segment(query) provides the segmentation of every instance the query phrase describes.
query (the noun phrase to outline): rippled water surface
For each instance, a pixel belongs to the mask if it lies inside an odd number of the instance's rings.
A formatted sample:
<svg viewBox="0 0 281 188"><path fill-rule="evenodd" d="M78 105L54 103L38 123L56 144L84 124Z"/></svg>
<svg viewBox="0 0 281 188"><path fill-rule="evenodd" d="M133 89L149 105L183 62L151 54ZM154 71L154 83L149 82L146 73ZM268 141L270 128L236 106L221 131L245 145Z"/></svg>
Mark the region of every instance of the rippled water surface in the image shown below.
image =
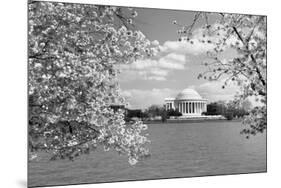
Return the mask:
<svg viewBox="0 0 281 188"><path fill-rule="evenodd" d="M135 180L164 178L179 177L241 173L262 172L266 172L266 135L264 134L252 137L248 140L243 136L238 133L243 129L240 122L200 122L195 123L184 123L150 124L148 129L151 142L150 149L152 157L133 166L129 166L126 156L120 156L114 151L105 152L101 150L94 152L90 155L83 156L73 162L68 160L51 162L43 158L42 160L29 163L29 186L58 185L67 184L90 183L114 181Z"/></svg>

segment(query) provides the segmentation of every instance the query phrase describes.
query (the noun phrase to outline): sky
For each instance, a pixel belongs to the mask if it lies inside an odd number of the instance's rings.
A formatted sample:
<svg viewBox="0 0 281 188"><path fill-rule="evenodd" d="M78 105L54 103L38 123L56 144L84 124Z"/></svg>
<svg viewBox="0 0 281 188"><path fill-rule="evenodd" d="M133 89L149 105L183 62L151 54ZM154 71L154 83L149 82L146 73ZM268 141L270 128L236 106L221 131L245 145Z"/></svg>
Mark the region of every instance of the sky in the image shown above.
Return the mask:
<svg viewBox="0 0 281 188"><path fill-rule="evenodd" d="M147 59L137 61L122 67L122 71L119 77L119 81L123 96L127 99L129 108L136 109L144 109L154 104L163 106L165 97L175 97L178 93L186 88L193 88L204 98L211 102L221 100L232 100L238 89L236 85L231 85L222 90L223 81L212 82L201 79L197 79L198 74L203 72L207 69L202 63L207 59L206 52L211 47L206 44L196 43L193 44L178 42L177 26L173 24L174 20L185 25L191 24L194 18L196 12L188 11L168 10L141 8L137 9L138 15L135 20L136 27L143 32L148 39L160 44L160 52L154 57ZM195 26L195 30L203 25L203 20L199 20ZM217 17L215 15L209 18L209 23L214 23ZM224 59L230 56L226 53Z"/></svg>

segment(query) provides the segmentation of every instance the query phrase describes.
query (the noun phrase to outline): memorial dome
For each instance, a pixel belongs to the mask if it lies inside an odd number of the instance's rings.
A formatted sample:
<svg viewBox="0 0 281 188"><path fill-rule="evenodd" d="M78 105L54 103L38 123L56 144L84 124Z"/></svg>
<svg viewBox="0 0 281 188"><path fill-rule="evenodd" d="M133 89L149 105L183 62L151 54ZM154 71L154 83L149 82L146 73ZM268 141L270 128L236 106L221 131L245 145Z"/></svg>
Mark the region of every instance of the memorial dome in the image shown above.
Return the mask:
<svg viewBox="0 0 281 188"><path fill-rule="evenodd" d="M186 100L190 99L197 100L201 100L202 98L198 93L198 92L193 89L189 88L185 89L179 93L176 97L176 100Z"/></svg>

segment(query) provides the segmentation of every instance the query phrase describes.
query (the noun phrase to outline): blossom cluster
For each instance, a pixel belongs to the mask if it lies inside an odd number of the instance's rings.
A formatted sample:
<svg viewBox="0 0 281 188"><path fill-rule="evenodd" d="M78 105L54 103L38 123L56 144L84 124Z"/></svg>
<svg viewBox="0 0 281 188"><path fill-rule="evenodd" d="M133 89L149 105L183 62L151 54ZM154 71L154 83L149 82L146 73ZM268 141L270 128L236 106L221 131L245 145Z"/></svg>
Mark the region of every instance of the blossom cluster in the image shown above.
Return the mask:
<svg viewBox="0 0 281 188"><path fill-rule="evenodd" d="M30 2L29 7L29 39L28 43L29 53L28 71L29 97L29 143L32 151L42 150L53 152L53 159L62 158L73 159L82 154L88 153L102 144L106 149L113 148L119 152L127 154L132 165L149 154L145 146L149 141L142 133L145 127L140 121L129 125L124 122L123 112L111 110L111 104L125 104L126 102L120 95L120 91L117 79L118 72L113 65L129 63L137 59L153 55L155 51L151 46L150 42L141 31L130 29L131 19L138 14L133 10L128 14L120 7L73 4L49 2Z"/></svg>
<svg viewBox="0 0 281 188"><path fill-rule="evenodd" d="M221 79L225 80L224 85L222 85L223 90L230 82L234 82L240 86L242 92L237 97L242 101L250 97L254 97L262 103L263 107L256 108L245 120L244 124L250 124L251 131L243 131L243 133L252 134L263 131L256 131L255 127L259 127L263 130L266 129L266 112L266 99L267 93L266 88L267 84L266 75L266 68L267 64L266 60L267 48L266 50L267 43L266 16L232 14L220 13L221 14L214 13L217 17L219 16L217 23L210 24L207 19L214 14L200 12L195 14L194 21L191 25L181 25L176 21L172 22L179 27L178 33L180 36L179 41L194 44L195 41L213 47L207 53L208 59L203 63L207 69L206 71L198 75L198 79L203 78L211 81ZM206 22L201 27L195 29L195 24L200 18ZM229 57L225 54L233 54ZM227 57L227 59L223 59L223 57Z"/></svg>

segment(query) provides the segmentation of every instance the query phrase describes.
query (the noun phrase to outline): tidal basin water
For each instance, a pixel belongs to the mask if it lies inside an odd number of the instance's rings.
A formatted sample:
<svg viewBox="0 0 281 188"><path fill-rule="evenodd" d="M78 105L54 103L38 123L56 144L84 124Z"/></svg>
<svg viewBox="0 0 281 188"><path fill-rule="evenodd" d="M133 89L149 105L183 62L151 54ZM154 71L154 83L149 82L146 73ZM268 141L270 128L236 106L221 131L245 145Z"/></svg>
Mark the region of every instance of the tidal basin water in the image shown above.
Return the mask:
<svg viewBox="0 0 281 188"><path fill-rule="evenodd" d="M245 173L266 172L266 134L257 135L248 139L239 133L242 128L241 122L225 121L217 122L172 123L156 124L148 124L149 137L151 141L150 147L151 157L148 159L138 163L134 166L130 166L126 156L119 156L116 152L112 151L105 152L101 149L88 155L81 157L74 161L65 160L53 161L49 161L44 157L38 161L29 162L29 175L28 182L29 186L61 185L66 184L90 183L120 181L181 177Z"/></svg>

